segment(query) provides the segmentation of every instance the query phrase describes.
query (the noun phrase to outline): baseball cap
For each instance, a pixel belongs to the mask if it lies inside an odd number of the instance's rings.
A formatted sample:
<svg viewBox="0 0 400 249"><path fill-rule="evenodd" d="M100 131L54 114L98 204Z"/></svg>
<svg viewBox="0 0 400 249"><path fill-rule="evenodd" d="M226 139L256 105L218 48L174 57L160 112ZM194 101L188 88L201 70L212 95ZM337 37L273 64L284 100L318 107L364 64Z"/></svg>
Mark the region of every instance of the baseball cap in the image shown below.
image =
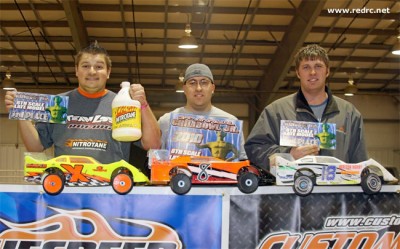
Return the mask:
<svg viewBox="0 0 400 249"><path fill-rule="evenodd" d="M185 82L189 79L193 77L201 77L201 76L209 78L214 84L213 76L209 67L203 64L196 63L191 65L186 69L184 78L183 82Z"/></svg>

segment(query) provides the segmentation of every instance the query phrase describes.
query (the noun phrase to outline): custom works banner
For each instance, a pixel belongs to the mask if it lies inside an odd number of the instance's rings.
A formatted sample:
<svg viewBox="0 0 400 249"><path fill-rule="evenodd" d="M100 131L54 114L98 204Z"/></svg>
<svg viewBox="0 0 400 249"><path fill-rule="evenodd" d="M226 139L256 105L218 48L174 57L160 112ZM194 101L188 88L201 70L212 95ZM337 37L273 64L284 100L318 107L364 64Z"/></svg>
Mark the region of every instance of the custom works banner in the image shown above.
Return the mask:
<svg viewBox="0 0 400 249"><path fill-rule="evenodd" d="M55 196L50 196L46 194L7 192L1 192L0 197L0 249L46 249L50 248L65 249L103 249L114 248L129 249L144 248L148 249L215 248L221 248L221 208L222 196L187 195L183 196L171 195L135 195L129 194L124 196L113 194L69 194L65 193Z"/></svg>
<svg viewBox="0 0 400 249"><path fill-rule="evenodd" d="M169 135L169 139L166 147L170 154L171 159L182 155L203 156L211 156L228 161L237 161L239 158L239 154L241 142L242 121L222 118L176 113L171 113Z"/></svg>
<svg viewBox="0 0 400 249"><path fill-rule="evenodd" d="M400 195L396 193L381 193L374 195L366 195L362 193L326 193L320 194L316 193L303 198L293 194L257 195L245 195L231 196L229 235L229 249L255 248L260 249L292 249L296 248L307 249L361 249L365 248L372 249L400 249Z"/></svg>

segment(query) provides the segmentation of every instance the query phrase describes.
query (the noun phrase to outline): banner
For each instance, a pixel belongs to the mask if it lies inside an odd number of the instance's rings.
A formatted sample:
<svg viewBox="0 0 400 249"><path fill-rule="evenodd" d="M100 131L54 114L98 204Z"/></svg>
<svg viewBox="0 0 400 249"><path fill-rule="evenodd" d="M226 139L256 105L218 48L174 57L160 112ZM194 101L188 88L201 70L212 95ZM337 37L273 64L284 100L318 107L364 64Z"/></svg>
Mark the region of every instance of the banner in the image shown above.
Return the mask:
<svg viewBox="0 0 400 249"><path fill-rule="evenodd" d="M9 115L9 119L26 120L30 120L38 122L58 123L65 124L67 120L67 116L69 96L54 95L33 93L21 92L16 92L16 95L14 99L14 104L12 109L10 109Z"/></svg>
<svg viewBox="0 0 400 249"><path fill-rule="evenodd" d="M323 123L311 122L288 120L281 120L280 127L280 146L289 146L294 147L314 144L318 146L323 149L336 149L336 124L332 123Z"/></svg>
<svg viewBox="0 0 400 249"><path fill-rule="evenodd" d="M0 192L0 249L18 249L33 248L37 249L50 248L80 249L80 247L92 249L103 248L147 248L152 249L210 248L221 249L221 213L222 197L215 195L187 195L183 196L173 195L133 195L69 193L63 193L56 196L50 196L46 194L30 193ZM97 188L93 188L94 193Z"/></svg>
<svg viewBox="0 0 400 249"><path fill-rule="evenodd" d="M368 248L375 249L400 249L400 195L396 193L382 193L375 195L368 195L361 193L327 193L315 194L305 197L300 197L294 194L276 195L245 195L231 196L229 232L229 249L253 248L262 249L282 249L286 248L319 249L345 249L349 248L356 249Z"/></svg>
<svg viewBox="0 0 400 249"><path fill-rule="evenodd" d="M186 195L174 195L168 186L143 186L134 188L132 192L126 195L116 195L110 187L71 187L55 197L40 192L41 186L0 185L0 249L184 249L350 249L400 249L400 185L384 185L384 191L375 195L367 195L362 193L360 188L352 186L318 187L317 192L305 197L300 197L294 194L292 188L287 186L260 186L254 194L243 194L235 186L225 187L195 187Z"/></svg>
<svg viewBox="0 0 400 249"><path fill-rule="evenodd" d="M170 154L171 159L182 155L205 156L211 156L228 161L238 161L241 142L242 121L223 118L212 117L177 113L171 113L169 135L169 139L166 147Z"/></svg>

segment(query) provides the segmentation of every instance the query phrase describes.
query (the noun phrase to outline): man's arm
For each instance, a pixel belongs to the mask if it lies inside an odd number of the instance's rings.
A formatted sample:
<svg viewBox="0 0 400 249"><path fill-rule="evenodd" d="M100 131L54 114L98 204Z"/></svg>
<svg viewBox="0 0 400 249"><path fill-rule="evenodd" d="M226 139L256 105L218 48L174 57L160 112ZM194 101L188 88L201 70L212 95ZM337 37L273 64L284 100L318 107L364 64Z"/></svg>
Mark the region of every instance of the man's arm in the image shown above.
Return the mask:
<svg viewBox="0 0 400 249"><path fill-rule="evenodd" d="M142 108L141 109L141 115L142 135L141 142L143 149L147 150L152 149L156 149L160 148L161 144L161 134L159 126L155 117L146 99L144 88L141 84L132 84L130 88L130 94L133 100L138 100L141 104Z"/></svg>
<svg viewBox="0 0 400 249"><path fill-rule="evenodd" d="M268 113L268 109L264 109L252 130L244 146L249 160L257 166L266 170L269 170L269 156L275 153L281 152L290 153L290 147L285 147L279 146L279 142L280 120L278 117L273 117Z"/></svg>
<svg viewBox="0 0 400 249"><path fill-rule="evenodd" d="M45 149L44 148L39 138L39 134L34 126L31 121L25 120L19 120L18 122L18 126L22 140L28 152L41 152Z"/></svg>
<svg viewBox="0 0 400 249"><path fill-rule="evenodd" d="M367 160L369 158L368 153L366 147L364 132L364 128L363 119L361 115L358 111L353 111L357 113L352 114L352 116L356 117L352 120L351 125L351 134L349 150L348 152L349 156L349 163L356 163Z"/></svg>
<svg viewBox="0 0 400 249"><path fill-rule="evenodd" d="M142 137L141 141L142 143L143 149L147 150L150 149L157 149L161 147L161 133L156 119L149 105L146 106L141 109L142 113Z"/></svg>

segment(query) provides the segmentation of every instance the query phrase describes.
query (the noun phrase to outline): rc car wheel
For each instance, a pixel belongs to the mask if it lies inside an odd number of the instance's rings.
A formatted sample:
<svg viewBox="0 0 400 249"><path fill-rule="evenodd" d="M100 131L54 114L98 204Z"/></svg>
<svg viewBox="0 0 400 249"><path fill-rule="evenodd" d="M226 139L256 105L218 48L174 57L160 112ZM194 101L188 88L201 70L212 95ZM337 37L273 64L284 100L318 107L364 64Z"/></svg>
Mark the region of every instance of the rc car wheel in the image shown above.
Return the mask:
<svg viewBox="0 0 400 249"><path fill-rule="evenodd" d="M361 186L365 194L374 194L379 193L382 187L382 181L380 177L374 173L369 173L367 174L362 176L361 182Z"/></svg>
<svg viewBox="0 0 400 249"><path fill-rule="evenodd" d="M64 178L60 174L54 173L45 173L42 177L42 185L45 192L50 195L57 195L63 191L64 185Z"/></svg>
<svg viewBox="0 0 400 249"><path fill-rule="evenodd" d="M313 177L309 175L305 175L300 173L296 173L295 179L294 182L293 189L296 194L300 196L305 196L309 195L312 191L314 186L314 179Z"/></svg>
<svg viewBox="0 0 400 249"><path fill-rule="evenodd" d="M178 173L172 177L170 182L170 186L173 192L179 195L181 195L185 194L190 191L191 187L191 181L190 177L183 173Z"/></svg>
<svg viewBox="0 0 400 249"><path fill-rule="evenodd" d="M129 174L125 173L117 173L112 179L112 183L111 183L113 190L117 193L121 195L124 195L130 192L133 187L134 183L132 178Z"/></svg>
<svg viewBox="0 0 400 249"><path fill-rule="evenodd" d="M258 187L258 177L254 173L248 172L244 172L238 176L238 187L240 191L247 194L252 193L256 191Z"/></svg>

